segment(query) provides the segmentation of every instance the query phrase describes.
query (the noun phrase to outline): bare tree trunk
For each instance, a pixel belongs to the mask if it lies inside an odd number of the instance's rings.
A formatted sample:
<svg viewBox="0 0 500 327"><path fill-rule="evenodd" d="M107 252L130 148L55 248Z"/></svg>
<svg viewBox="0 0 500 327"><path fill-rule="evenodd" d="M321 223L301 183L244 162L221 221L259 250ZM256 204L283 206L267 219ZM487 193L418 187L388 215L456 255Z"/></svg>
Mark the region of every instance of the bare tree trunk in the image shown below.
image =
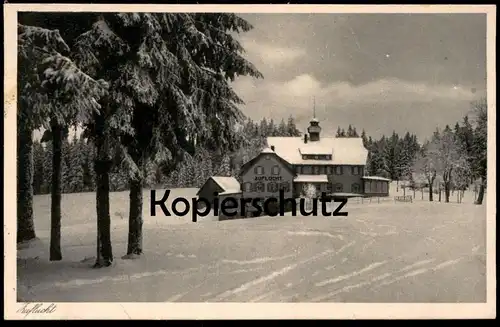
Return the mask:
<svg viewBox="0 0 500 327"><path fill-rule="evenodd" d="M433 202L433 185L432 187L433 182L429 183L429 201L432 202Z"/></svg>
<svg viewBox="0 0 500 327"><path fill-rule="evenodd" d="M36 238L33 216L33 152L32 129L20 119L18 114L17 159L17 242L21 242L31 240Z"/></svg>
<svg viewBox="0 0 500 327"><path fill-rule="evenodd" d="M445 201L445 203L449 203L450 195L450 184L449 180L447 181L445 181L444 184Z"/></svg>
<svg viewBox="0 0 500 327"><path fill-rule="evenodd" d="M485 179L482 175L481 180L481 182L478 194L477 199L475 202L475 204L480 205L482 204L484 198L485 190Z"/></svg>
<svg viewBox="0 0 500 327"><path fill-rule="evenodd" d="M441 186L440 184L438 187L438 201L441 202L442 193Z"/></svg>
<svg viewBox="0 0 500 327"><path fill-rule="evenodd" d="M128 238L127 255L125 258L131 257L135 255L141 255L143 251L142 246L142 233L143 219L142 215L143 203L143 181L142 176L138 178L130 180L129 203L129 227ZM143 164L142 160L136 161L142 172Z"/></svg>
<svg viewBox="0 0 500 327"><path fill-rule="evenodd" d="M58 261L62 260L61 245L61 209L62 169L61 165L62 157L62 152L63 130L58 124L53 122L51 127L52 131L52 142L53 146L52 159L52 169L51 192L51 223L50 246L50 261Z"/></svg>
<svg viewBox="0 0 500 327"><path fill-rule="evenodd" d="M105 125L105 118L101 115L97 115L96 122L96 137L97 157L95 165L96 177L96 198L97 220L97 230L98 238L96 262L94 266L95 268L110 266L113 261L112 247L111 242L110 227L111 221L110 216L109 193L109 174L111 169L112 163L110 156L109 137L104 129Z"/></svg>

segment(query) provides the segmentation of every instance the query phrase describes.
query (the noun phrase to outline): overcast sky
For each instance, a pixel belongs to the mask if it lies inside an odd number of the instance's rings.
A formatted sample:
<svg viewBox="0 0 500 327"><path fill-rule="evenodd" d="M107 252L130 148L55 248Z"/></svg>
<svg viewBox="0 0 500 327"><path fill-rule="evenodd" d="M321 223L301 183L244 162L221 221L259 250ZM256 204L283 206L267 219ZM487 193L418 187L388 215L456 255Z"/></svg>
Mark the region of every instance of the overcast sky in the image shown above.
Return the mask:
<svg viewBox="0 0 500 327"><path fill-rule="evenodd" d="M240 36L247 57L264 74L264 79L241 78L234 83L234 88L247 104L241 108L248 117L259 120L265 117L277 119L286 118L291 114L296 117L303 130L312 116L313 96L316 100L316 113L325 134L334 134L338 126L355 125L359 131L364 128L368 134L377 137L382 133L409 131L425 138L438 126L452 125L470 110L470 102L486 93L486 14L477 14L240 14L254 26L253 30Z"/></svg>

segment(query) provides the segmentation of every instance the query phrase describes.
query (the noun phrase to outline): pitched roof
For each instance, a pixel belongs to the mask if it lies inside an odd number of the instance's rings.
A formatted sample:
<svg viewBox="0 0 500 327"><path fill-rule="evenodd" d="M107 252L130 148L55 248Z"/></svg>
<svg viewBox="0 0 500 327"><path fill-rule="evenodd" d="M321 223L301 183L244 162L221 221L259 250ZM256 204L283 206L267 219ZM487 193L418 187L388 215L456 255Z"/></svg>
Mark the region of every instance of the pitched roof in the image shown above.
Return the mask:
<svg viewBox="0 0 500 327"><path fill-rule="evenodd" d="M233 177L213 176L210 178L213 179L215 183L217 183L224 191L224 193L236 193L240 192L241 189L240 184L237 179Z"/></svg>
<svg viewBox="0 0 500 327"><path fill-rule="evenodd" d="M363 145L361 138L347 138L323 137L318 141L309 141L305 143L303 137L267 137L267 146L274 146L274 152L283 159L292 164L336 165L366 165L368 151ZM317 154L319 155L332 154L332 160L312 160L302 159L302 154Z"/></svg>
<svg viewBox="0 0 500 327"><path fill-rule="evenodd" d="M296 174L291 165L291 164L282 157L276 154L273 150L269 148L266 148L263 150L256 156L242 165L240 169L240 173L239 174L240 176L247 172L262 155L271 155L275 157L278 161L282 163L285 167L287 169L295 176Z"/></svg>

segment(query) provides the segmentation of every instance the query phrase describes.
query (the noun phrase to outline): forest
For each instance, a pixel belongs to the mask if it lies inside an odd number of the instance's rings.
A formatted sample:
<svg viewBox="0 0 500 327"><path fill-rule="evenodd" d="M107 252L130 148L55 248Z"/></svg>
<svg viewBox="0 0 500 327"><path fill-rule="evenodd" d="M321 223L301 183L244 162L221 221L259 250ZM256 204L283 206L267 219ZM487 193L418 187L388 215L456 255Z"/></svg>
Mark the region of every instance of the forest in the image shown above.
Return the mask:
<svg viewBox="0 0 500 327"><path fill-rule="evenodd" d="M95 192L97 229L95 268L111 266L114 257L110 233L111 226L109 196L110 191L126 190L130 193L128 242L125 259L142 255L143 193L144 187L196 187L210 175L230 175L261 150L267 135L300 136L292 116L278 124L271 121L251 122L240 112L243 101L230 86L237 76L247 76L258 79L264 77L253 64L243 57L243 48L234 35L254 28L246 21L232 13L20 13L18 28L17 175L17 242L35 240L33 194L51 193L51 209L50 261L62 260L61 238L61 194L65 192ZM384 136L377 141L361 133L369 154L368 173L433 185L437 182L447 190L477 179L481 180L480 205L486 182L486 102L473 103L476 114L472 124L466 118L453 129L445 127L420 144L412 134ZM340 128L339 137L355 137L356 129L352 127L345 132ZM44 130L41 140L33 140L35 130ZM70 137L76 128L83 132Z"/></svg>
<svg viewBox="0 0 500 327"><path fill-rule="evenodd" d="M113 171L124 170L130 195L129 224L127 256L131 258L142 255L143 193L146 166L149 162L164 163L163 170L173 172L186 157L194 156L197 148L220 153L234 151L240 142L239 131L235 127L243 121L244 117L239 107L244 102L231 88L230 83L238 76L264 77L254 65L242 56L243 48L234 35L254 28L248 22L231 13L73 13L69 12L45 13L21 13L18 18L17 184L17 243L36 239L33 220L34 170L48 169L38 161L36 167L34 157L43 153L46 158L49 150L33 141L34 130L44 129L42 140L50 142L51 163L50 184L35 182L41 192L50 188L51 212L50 261L62 260L61 241L61 194L63 190L63 180L69 181L69 188L95 190L97 223L96 268L111 266L114 258L110 232L111 225L109 196L111 183L118 184ZM72 142L66 141L70 131L76 127L83 128L80 141ZM76 147L71 148L68 144L77 144L90 155L79 158L66 155L76 151ZM83 158L82 169L62 170Z"/></svg>
<svg viewBox="0 0 500 327"><path fill-rule="evenodd" d="M365 173L371 176L379 176L402 182L410 188L435 187L429 195L432 202L432 193L439 193L439 187L449 196L448 190L456 189L463 190L480 177L480 173L477 169L478 155L474 151L481 148L480 125L474 127L466 114L461 122L456 122L452 130L448 124L441 132L438 128L428 139L420 143L417 136L408 132L401 136L394 132L389 136L383 136L375 140L363 130L358 134L356 127L349 125L346 129L338 127L336 137L362 137L364 146L370 151ZM266 146L265 138L269 136L301 136L301 132L297 129L294 118L290 116L286 122L283 118L278 124L265 118L258 122L247 119L240 129L241 142L233 152L209 152L200 147L196 148L195 155L185 155L177 169L171 173L160 163L148 161L145 166L144 188L169 188L200 187L211 176L237 176L241 165L255 156ZM74 138L65 140L62 147L63 158L62 163L62 193L89 192L95 191L95 176L91 164L94 160L94 147L86 143L85 139L74 134ZM50 141L34 141L34 194L50 194L52 163L52 150ZM127 171L118 165L113 168L110 174L110 191L123 191L128 189ZM484 104L475 102L478 114L484 109ZM435 171L430 171L431 159L435 166Z"/></svg>

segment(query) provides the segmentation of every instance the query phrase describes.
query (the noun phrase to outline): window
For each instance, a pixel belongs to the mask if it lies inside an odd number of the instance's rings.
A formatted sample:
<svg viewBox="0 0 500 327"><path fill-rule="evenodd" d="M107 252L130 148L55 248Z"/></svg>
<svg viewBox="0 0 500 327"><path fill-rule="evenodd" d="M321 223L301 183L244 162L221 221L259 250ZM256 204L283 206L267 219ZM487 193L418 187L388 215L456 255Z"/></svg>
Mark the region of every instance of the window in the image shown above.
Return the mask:
<svg viewBox="0 0 500 327"><path fill-rule="evenodd" d="M335 169L335 174L338 175L342 175L343 171L342 166L336 166Z"/></svg>
<svg viewBox="0 0 500 327"><path fill-rule="evenodd" d="M333 172L333 167L332 166L328 166L327 169L327 174L331 175Z"/></svg>
<svg viewBox="0 0 500 327"><path fill-rule="evenodd" d="M256 166L254 169L254 173L257 175L263 175L264 173L264 168L261 166Z"/></svg>
<svg viewBox="0 0 500 327"><path fill-rule="evenodd" d="M290 192L290 183L288 182L282 182L280 185L280 189L284 191L286 194L286 192Z"/></svg>
<svg viewBox="0 0 500 327"><path fill-rule="evenodd" d="M370 193L372 192L371 187L371 181L365 181L365 191L366 193Z"/></svg>
<svg viewBox="0 0 500 327"><path fill-rule="evenodd" d="M255 183L255 192L261 192L259 193L265 192L265 184L262 182L259 182Z"/></svg>
<svg viewBox="0 0 500 327"><path fill-rule="evenodd" d="M267 191L273 193L279 192L278 191L278 184L274 182L271 182L267 184Z"/></svg>
<svg viewBox="0 0 500 327"><path fill-rule="evenodd" d="M322 174L326 174L326 167L322 166L320 166L320 172L318 173Z"/></svg>
<svg viewBox="0 0 500 327"><path fill-rule="evenodd" d="M335 183L335 192L342 192L343 190L343 185L341 183L337 183L336 185Z"/></svg>
<svg viewBox="0 0 500 327"><path fill-rule="evenodd" d="M353 183L351 186L351 192L354 193L360 193L360 185L357 183Z"/></svg>
<svg viewBox="0 0 500 327"><path fill-rule="evenodd" d="M351 167L352 176L353 175L359 175L359 167L355 166Z"/></svg>
<svg viewBox="0 0 500 327"><path fill-rule="evenodd" d="M302 172L302 167L300 166L296 166L296 168L295 169L297 174L301 174Z"/></svg>
<svg viewBox="0 0 500 327"><path fill-rule="evenodd" d="M302 173L305 174L311 174L312 172L312 167L310 166L304 166L302 169Z"/></svg>
<svg viewBox="0 0 500 327"><path fill-rule="evenodd" d="M251 192L252 188L252 183L250 182L247 182L243 183L243 191L246 192Z"/></svg>
<svg viewBox="0 0 500 327"><path fill-rule="evenodd" d="M332 192L332 184L330 183L328 183L326 187L327 192L330 193Z"/></svg>
<svg viewBox="0 0 500 327"><path fill-rule="evenodd" d="M314 166L314 173L315 175L319 175L320 173L320 167L318 166Z"/></svg>
<svg viewBox="0 0 500 327"><path fill-rule="evenodd" d="M274 175L279 175L281 168L280 170L280 166L276 165L272 167L271 174Z"/></svg>
<svg viewBox="0 0 500 327"><path fill-rule="evenodd" d="M270 155L266 155L263 157L267 160L268 160L272 157Z"/></svg>
<svg viewBox="0 0 500 327"><path fill-rule="evenodd" d="M382 191L383 193L387 193L388 191L388 183L384 182L382 182Z"/></svg>

